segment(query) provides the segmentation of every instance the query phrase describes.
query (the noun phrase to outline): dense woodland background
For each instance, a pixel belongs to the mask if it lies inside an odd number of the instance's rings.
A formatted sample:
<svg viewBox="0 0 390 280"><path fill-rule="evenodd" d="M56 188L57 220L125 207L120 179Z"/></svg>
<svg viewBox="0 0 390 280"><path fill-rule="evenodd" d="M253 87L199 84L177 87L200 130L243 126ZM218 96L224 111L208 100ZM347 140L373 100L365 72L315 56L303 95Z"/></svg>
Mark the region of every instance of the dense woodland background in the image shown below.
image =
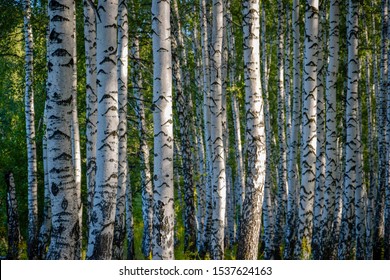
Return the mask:
<svg viewBox="0 0 390 280"><path fill-rule="evenodd" d="M390 34L387 0L337 1L286 1L188 0L154 1L132 0L106 1L0 0L0 175L0 255L7 258L90 259L237 259L390 259L390 98L388 62ZM104 98L96 88L96 71L106 72L102 56L104 42L114 44L109 57L119 70L117 90L114 107L118 124L111 132L120 148L100 161L90 154L101 145L91 142L93 131L91 107ZM53 187L53 164L46 151L53 149L55 135L52 120L59 116L50 104L56 97L51 88L57 83L72 90L68 104L68 122L62 122L69 135L72 192L70 200L56 200L57 193L68 192L64 187ZM173 189L168 183L158 181L163 164L158 162L156 146L159 140L170 147L174 187L174 201L164 191ZM95 190L95 173L102 164L115 176L115 188ZM173 139L162 139L164 122L158 123L155 114L162 105L168 114L172 109ZM73 37L76 41L68 64L55 63L53 53L71 43ZM101 210L101 219L111 219L104 228L96 229L103 223L92 211L109 204L113 217ZM58 207L71 213L79 225L69 228L61 211L55 212ZM172 94L161 98L152 91L163 85L172 86ZM96 12L100 15L97 21L114 30L94 31ZM76 9L64 20L54 20L72 8ZM168 71L156 76L158 65L167 66ZM31 154L36 152L36 171L32 171ZM17 204L17 211L7 208L7 200ZM156 42L170 46L154 50ZM161 192L168 196L167 202L159 199ZM164 212L165 207L173 207L175 213ZM59 79L51 75L59 69ZM97 48L97 61L91 59ZM156 10L163 15L156 21ZM155 34L166 34L165 41ZM110 233L95 233L110 228ZM98 124L111 126L101 119ZM10 183L11 171L14 184Z"/></svg>

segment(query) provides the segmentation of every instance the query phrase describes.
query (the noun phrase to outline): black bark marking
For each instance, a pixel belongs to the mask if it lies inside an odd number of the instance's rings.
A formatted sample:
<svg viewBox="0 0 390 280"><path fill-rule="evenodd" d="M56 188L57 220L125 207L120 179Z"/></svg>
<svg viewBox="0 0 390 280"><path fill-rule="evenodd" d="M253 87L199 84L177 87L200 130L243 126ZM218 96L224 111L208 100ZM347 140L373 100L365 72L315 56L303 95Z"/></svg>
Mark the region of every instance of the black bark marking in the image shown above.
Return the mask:
<svg viewBox="0 0 390 280"><path fill-rule="evenodd" d="M61 57L67 56L67 55L71 57L72 56L66 49L62 49L60 48L58 49L52 53L52 56L56 56Z"/></svg>
<svg viewBox="0 0 390 280"><path fill-rule="evenodd" d="M53 22L57 22L70 21L69 19L58 15L56 15L50 20Z"/></svg>
<svg viewBox="0 0 390 280"><path fill-rule="evenodd" d="M51 0L49 4L49 8L52 10L65 11L65 9L69 9L69 7L64 5L63 5L57 1L55 0Z"/></svg>
<svg viewBox="0 0 390 280"><path fill-rule="evenodd" d="M59 188L57 184L53 183L52 183L51 187L51 191L53 195L53 196L57 196L57 195L59 192Z"/></svg>
<svg viewBox="0 0 390 280"><path fill-rule="evenodd" d="M54 30L56 29L53 29L50 34L49 36L49 40L52 42L58 43L62 43L62 38L61 40L60 36L65 33L59 33Z"/></svg>

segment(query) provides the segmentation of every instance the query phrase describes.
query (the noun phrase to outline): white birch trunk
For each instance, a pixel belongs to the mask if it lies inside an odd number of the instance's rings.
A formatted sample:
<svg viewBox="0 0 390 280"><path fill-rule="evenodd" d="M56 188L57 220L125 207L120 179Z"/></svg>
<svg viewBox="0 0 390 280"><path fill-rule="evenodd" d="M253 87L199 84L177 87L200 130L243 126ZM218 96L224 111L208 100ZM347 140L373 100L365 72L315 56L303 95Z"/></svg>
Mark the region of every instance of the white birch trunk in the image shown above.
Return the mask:
<svg viewBox="0 0 390 280"><path fill-rule="evenodd" d="M299 172L297 167L298 157L299 138L300 126L301 82L300 43L299 7L299 0L294 0L293 3L292 17L293 31L293 86L291 132L289 147L287 169L288 195L285 240L284 259L289 259L292 257L295 244L297 230L296 229L298 205L296 198L298 194Z"/></svg>
<svg viewBox="0 0 390 280"><path fill-rule="evenodd" d="M113 247L113 259L124 259L124 248L126 228L125 214L127 181L128 177L127 148L127 114L128 92L127 86L128 82L128 22L127 1L121 0L118 9L118 65L117 69L118 81L118 114L119 118L118 135L119 146L118 147L118 186L116 202L116 208L114 234Z"/></svg>
<svg viewBox="0 0 390 280"><path fill-rule="evenodd" d="M111 259L114 230L116 201L118 182L118 94L117 67L117 25L118 1L115 0L108 2L102 0L98 2L97 39L97 85L98 107L96 161L97 166L96 175L96 183L93 201L93 207L90 224L87 254L87 259Z"/></svg>
<svg viewBox="0 0 390 280"><path fill-rule="evenodd" d="M131 56L131 71L132 78L133 94L136 100L136 113L138 121L138 129L140 141L140 148L139 146L141 165L141 185L142 207L143 226L142 245L142 252L146 258L150 258L151 248L151 241L153 230L153 187L149 156L150 158L149 146L147 142L147 132L144 101L144 85L143 76L141 70L141 64L138 30L132 39ZM136 12L133 3L132 7L131 20L135 22L136 16Z"/></svg>
<svg viewBox="0 0 390 280"><path fill-rule="evenodd" d="M93 199L95 187L96 163L96 151L97 117L97 91L96 76L97 72L96 57L96 16L93 9L90 4L90 1L84 0L84 35L86 64L86 166L87 196L87 226L89 226L91 218L91 214L93 205Z"/></svg>
<svg viewBox="0 0 390 280"><path fill-rule="evenodd" d="M33 82L34 78L33 61L33 36L31 22L31 5L30 0L23 0L24 20L25 54L25 109L26 131L27 152L28 166L28 229L27 252L29 259L36 259L38 252L38 194L37 161L35 136L36 138L35 129L35 116L34 101Z"/></svg>
<svg viewBox="0 0 390 280"><path fill-rule="evenodd" d="M278 0L278 25L277 34L278 38L277 55L278 62L277 79L278 94L277 98L278 108L278 115L277 119L278 127L278 134L279 152L277 188L277 197L274 236L274 250L275 258L280 259L280 247L283 235L283 231L285 222L287 198L287 190L286 179L287 175L286 162L286 138L285 131L286 133L285 124L286 120L285 113L285 103L284 74L284 58L283 54L284 50L284 9L282 1Z"/></svg>
<svg viewBox="0 0 390 280"><path fill-rule="evenodd" d="M127 241L127 259L130 260L136 259L135 258L134 235L134 225L133 212L132 195L132 191L130 179L130 174L128 173L126 192L125 206L126 208L126 229L127 237L126 235Z"/></svg>
<svg viewBox="0 0 390 280"><path fill-rule="evenodd" d="M74 30L74 0L59 2L52 0L49 3L49 27L50 31L48 49L48 94L47 113L48 163L52 213L52 220L51 241L47 257L49 259L76 259L75 248L81 233L79 221L79 209L73 162L72 161L72 138L70 125L72 121L72 108L74 77L74 67L75 63L73 54L75 45Z"/></svg>
<svg viewBox="0 0 390 280"><path fill-rule="evenodd" d="M329 35L329 55L326 82L326 131L325 154L326 155L325 176L324 206L321 219L321 246L320 259L330 259L330 250L331 245L334 241L331 235L332 221L333 221L335 206L335 195L337 180L337 156L338 152L337 141L337 133L336 124L337 126L336 111L337 106L336 99L336 81L339 63L339 29L340 15L339 0L332 0L330 3L330 16L329 20L330 24Z"/></svg>
<svg viewBox="0 0 390 280"><path fill-rule="evenodd" d="M324 203L325 173L325 165L326 167L325 158L325 102L324 89L325 67L324 58L325 60L324 52L326 49L326 31L322 28L326 20L326 9L324 3L322 3L320 9L320 20L318 38L318 49L317 82L317 135L316 168L316 175L315 192L313 216L313 226L312 251L313 259L319 259L320 255L321 231L320 233L321 225L321 220Z"/></svg>
<svg viewBox="0 0 390 280"><path fill-rule="evenodd" d="M206 157L206 204L205 220L202 240L201 247L199 251L201 256L204 256L207 250L209 249L211 233L212 205L212 156L211 137L210 106L210 68L209 45L209 25L207 21L208 17L206 6L206 0L200 0L200 10L201 32L201 40L203 64L203 105L204 133Z"/></svg>
<svg viewBox="0 0 390 280"><path fill-rule="evenodd" d="M211 53L210 57L211 75L210 104L211 118L212 165L213 170L212 177L212 201L213 209L212 214L211 237L210 251L212 260L223 259L224 255L224 237L226 202L226 185L225 162L225 156L223 139L222 118L222 56L223 34L223 0L213 0L213 7L212 12L213 16L212 33Z"/></svg>
<svg viewBox="0 0 390 280"><path fill-rule="evenodd" d="M263 102L260 75L260 62L259 45L260 41L259 32L260 27L259 14L259 1L245 1L243 4L243 12L244 22L243 26L244 36L244 57L246 117L247 125L246 130L248 170L246 181L246 192L242 215L242 221L241 230L239 236L239 242L237 256L238 259L257 259L258 251L259 233L261 226L261 219L264 187L265 175L265 161L266 159Z"/></svg>
<svg viewBox="0 0 390 280"><path fill-rule="evenodd" d="M153 259L174 259L174 211L173 202L174 198L173 169L173 140L172 97L172 71L171 67L172 63L171 47L170 6L169 2L152 1L152 29L154 70L153 91L154 142L154 207L152 247Z"/></svg>
<svg viewBox="0 0 390 280"><path fill-rule="evenodd" d="M304 252L303 258L307 258L310 250L310 242L312 234L313 210L314 196L315 178L316 172L315 168L316 158L316 129L317 131L316 120L317 90L317 60L319 13L319 9L318 0L307 0L305 14L305 29L306 37L305 42L304 59L303 94L302 98L303 102L302 111L302 140L301 163L301 182L298 214L298 229L297 240L294 252L294 257L300 259L302 251L302 247L305 243L308 250Z"/></svg>
<svg viewBox="0 0 390 280"><path fill-rule="evenodd" d="M355 207L354 202L356 193L362 186L357 185L358 153L360 142L360 138L358 132L359 117L358 112L358 85L359 77L358 54L358 4L349 0L348 21L348 77L346 103L346 136L345 151L346 155L345 160L346 163L345 172L343 194L343 204L342 217L338 250L338 259L349 259L353 256L352 249L353 232L352 230L355 225Z"/></svg>

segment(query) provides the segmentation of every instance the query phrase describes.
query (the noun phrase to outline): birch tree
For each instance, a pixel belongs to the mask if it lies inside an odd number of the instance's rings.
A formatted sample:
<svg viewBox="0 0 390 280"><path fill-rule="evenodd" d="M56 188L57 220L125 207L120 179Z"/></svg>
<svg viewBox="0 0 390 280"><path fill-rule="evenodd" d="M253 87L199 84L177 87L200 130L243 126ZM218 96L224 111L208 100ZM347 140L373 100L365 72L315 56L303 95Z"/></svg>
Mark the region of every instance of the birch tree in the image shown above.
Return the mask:
<svg viewBox="0 0 390 280"><path fill-rule="evenodd" d="M297 210L297 202L296 198L298 193L299 176L297 167L299 142L300 120L301 90L301 76L300 47L299 9L299 0L293 0L292 18L293 56L293 81L292 85L293 89L292 104L291 133L289 147L287 169L288 192L287 205L287 212L286 225L285 240L284 259L288 259L292 257L296 236Z"/></svg>
<svg viewBox="0 0 390 280"><path fill-rule="evenodd" d="M315 180L316 144L316 132L317 128L316 123L317 87L318 31L319 17L319 9L318 0L307 0L305 7L305 43L303 67L302 124L301 163L301 184L299 198L298 221L298 229L297 240L294 253L294 258L300 258L301 254L302 245L305 244L309 247L312 233L313 209ZM304 256L306 259L308 256Z"/></svg>
<svg viewBox="0 0 390 280"><path fill-rule="evenodd" d="M247 156L248 162L246 184L246 191L242 215L242 222L238 245L237 256L238 259L257 259L258 251L259 232L261 227L261 219L265 173L265 161L266 157L265 148L265 138L263 108L263 101L261 93L260 66L259 43L260 43L259 32L260 27L259 14L259 1L244 1L242 10L244 22L243 26L244 38L244 60L245 82L246 126Z"/></svg>
<svg viewBox="0 0 390 280"><path fill-rule="evenodd" d="M117 24L118 4L118 0L114 0L109 2L103 1L98 2L97 10L98 14L97 27L97 90L98 103L97 118L97 139L96 162L97 166L96 175L96 183L93 201L93 208L91 216L87 253L87 259L111 259L114 230L116 201L118 182L118 93L117 66Z"/></svg>
<svg viewBox="0 0 390 280"><path fill-rule="evenodd" d="M89 226L91 218L91 214L93 203L93 199L95 187L96 163L96 145L97 123L97 91L96 76L97 72L96 57L96 17L93 6L91 6L91 1L84 0L83 4L84 20L84 38L86 62L86 166L87 196L87 226Z"/></svg>
<svg viewBox="0 0 390 280"><path fill-rule="evenodd" d="M336 124L337 126L336 113L336 81L339 63L339 38L340 4L338 0L332 0L330 3L330 13L329 20L330 24L329 29L329 54L326 81L326 132L325 153L326 157L325 174L324 206L321 219L321 245L320 259L328 259L330 254L329 250L331 241L333 242L331 235L332 221L333 221L335 206L335 195L337 180L337 135Z"/></svg>
<svg viewBox="0 0 390 280"><path fill-rule="evenodd" d="M117 52L118 62L117 72L118 78L118 113L119 117L118 136L119 147L118 148L118 186L116 202L116 208L113 245L113 259L123 259L124 255L124 250L126 227L125 215L126 197L126 190L128 183L127 144L127 114L128 92L127 86L128 78L128 22L127 1L121 0L118 9L118 54Z"/></svg>
<svg viewBox="0 0 390 280"><path fill-rule="evenodd" d="M195 218L195 206L194 187L191 144L190 134L192 129L191 118L191 112L192 108L190 107L191 93L188 86L189 80L189 71L187 63L187 58L182 31L182 27L177 0L173 0L173 13L175 37L173 40L175 49L174 56L174 76L176 83L176 101L180 130L181 150L183 166L184 188L184 201L185 205L184 212L184 235L184 250L194 251L194 247L196 243Z"/></svg>
<svg viewBox="0 0 390 280"><path fill-rule="evenodd" d="M357 184L358 154L358 150L360 143L360 138L358 132L358 85L359 77L358 54L358 4L353 1L349 1L348 18L348 77L346 103L346 137L345 150L346 154L345 163L346 164L345 171L343 195L343 199L342 222L340 232L340 236L338 248L338 259L348 259L352 257L352 244L353 234L352 229L355 224L354 217L355 213L355 192L363 186Z"/></svg>
<svg viewBox="0 0 390 280"><path fill-rule="evenodd" d="M172 62L171 47L170 4L169 2L153 0L152 5L152 21L153 59L154 63L153 74L153 112L154 134L154 207L152 249L153 259L174 259L174 210L173 203L174 199L173 168L173 146L172 91L172 71L171 66Z"/></svg>
<svg viewBox="0 0 390 280"><path fill-rule="evenodd" d="M277 49L278 69L277 88L278 118L277 116L278 130L279 156L278 169L277 206L276 210L274 236L274 249L276 258L280 258L280 248L285 220L287 196L286 173L286 138L285 131L286 133L285 124L286 120L285 113L285 101L284 74L284 58L283 54L284 48L284 15L285 17L283 2L280 0L278 2L278 29L277 34L278 38Z"/></svg>
<svg viewBox="0 0 390 280"><path fill-rule="evenodd" d="M30 0L23 0L24 18L24 28L25 50L25 108L26 130L27 153L28 163L28 238L27 242L28 254L29 259L34 259L37 257L38 235L38 194L37 161L35 136L35 119L33 83L34 78L33 65L33 51L34 47L33 42L33 35L31 23L31 5Z"/></svg>
<svg viewBox="0 0 390 280"><path fill-rule="evenodd" d="M51 194L52 221L51 240L47 256L48 259L74 259L76 255L75 248L81 232L78 215L79 209L72 156L71 129L69 125L72 121L72 101L74 97L73 84L75 63L73 54L75 45L73 16L75 4L73 0L64 1L61 3L51 0L48 8L49 22L48 67L47 123L49 181Z"/></svg>
<svg viewBox="0 0 390 280"><path fill-rule="evenodd" d="M211 238L211 244L210 249L212 259L223 259L224 253L224 234L225 222L226 200L226 185L225 162L225 156L223 139L222 118L222 56L223 34L223 0L213 0L213 4L212 15L213 13L211 52L210 59L211 75L210 102L212 157L212 204L213 208L212 215Z"/></svg>

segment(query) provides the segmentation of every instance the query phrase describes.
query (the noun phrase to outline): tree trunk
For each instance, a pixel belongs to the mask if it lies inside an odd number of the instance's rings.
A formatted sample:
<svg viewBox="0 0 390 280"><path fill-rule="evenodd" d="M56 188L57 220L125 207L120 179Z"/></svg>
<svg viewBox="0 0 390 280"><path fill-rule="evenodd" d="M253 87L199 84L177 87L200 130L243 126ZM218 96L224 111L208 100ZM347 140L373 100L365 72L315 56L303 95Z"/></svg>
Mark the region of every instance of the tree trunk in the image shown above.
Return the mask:
<svg viewBox="0 0 390 280"><path fill-rule="evenodd" d="M24 16L24 25L25 47L25 108L26 130L27 153L28 163L28 229L27 252L29 259L36 259L38 254L38 196L37 192L38 188L37 167L37 163L35 135L35 120L34 122L35 115L34 102L33 81L34 77L33 66L33 35L31 23L31 7L30 0L23 0Z"/></svg>
<svg viewBox="0 0 390 280"><path fill-rule="evenodd" d="M299 7L299 0L294 0L293 3L292 17L293 31L293 88L292 106L291 133L289 147L287 169L288 194L287 207L287 213L285 239L284 259L289 259L292 257L296 239L297 229L296 231L298 205L296 197L298 193L299 173L297 166L298 159L299 137L300 127L301 81L300 42Z"/></svg>
<svg viewBox="0 0 390 280"><path fill-rule="evenodd" d="M173 1L174 24L175 38L172 40L177 43L172 45L174 46L173 66L176 89L176 98L177 112L179 121L181 145L180 146L182 155L184 186L184 251L195 251L196 238L195 203L195 197L193 177L193 170L191 144L191 133L192 129L191 118L191 112L192 108L190 107L191 93L188 84L189 71L187 63L187 59L181 25L177 0Z"/></svg>
<svg viewBox="0 0 390 280"><path fill-rule="evenodd" d="M153 0L152 5L152 29L154 70L153 89L154 143L154 180L155 184L154 195L154 205L153 234L152 245L153 259L174 259L174 210L173 203L174 199L173 168L173 146L172 91L172 74L171 63L172 59L171 50L170 3Z"/></svg>
<svg viewBox="0 0 390 280"><path fill-rule="evenodd" d="M211 51L211 88L210 92L211 130L212 154L212 201L213 209L212 214L211 237L211 244L210 248L211 254L211 258L215 260L223 259L224 255L224 235L226 203L226 185L225 162L225 156L223 139L222 118L222 56L223 34L223 4L222 0L213 0L212 46Z"/></svg>
<svg viewBox="0 0 390 280"><path fill-rule="evenodd" d="M265 144L264 118L263 113L263 104L260 75L260 64L259 45L260 41L259 34L259 1L245 1L243 4L243 10L244 22L243 26L244 36L244 60L245 82L246 119L247 123L246 130L248 171L246 181L246 192L242 215L242 222L237 253L237 259L257 259L258 253L259 233L261 226L261 220L263 197L265 174L265 161L266 157Z"/></svg>
<svg viewBox="0 0 390 280"><path fill-rule="evenodd" d="M128 22L127 1L123 0L119 3L118 12L118 66L117 70L118 80L118 113L119 117L118 136L119 145L118 166L118 186L116 204L116 208L113 245L113 259L124 259L124 247L126 231L125 211L126 199L126 190L128 183L127 142L127 114L128 92L127 86L128 80Z"/></svg>
<svg viewBox="0 0 390 280"><path fill-rule="evenodd" d="M325 154L326 158L325 175L325 182L324 205L321 220L321 246L320 259L330 259L330 250L331 245L334 241L331 235L332 223L334 215L335 205L335 195L337 180L336 170L337 164L337 155L338 151L337 142L337 131L336 127L337 123L336 112L336 81L339 63L339 20L340 17L339 0L332 0L330 3L330 15L329 20L330 24L329 31L329 60L326 79L326 131Z"/></svg>
<svg viewBox="0 0 390 280"><path fill-rule="evenodd" d="M7 188L7 201L6 205L7 211L7 216L8 238L8 245L7 260L14 260L19 259L19 246L21 235L20 237L19 219L18 208L16 196L16 191L14 179L12 172L8 172L5 177Z"/></svg>
<svg viewBox="0 0 390 280"><path fill-rule="evenodd" d="M138 129L140 141L139 154L140 152L141 176L141 185L142 207L143 228L142 243L142 252L146 258L150 258L151 248L151 241L153 230L153 187L150 164L149 157L150 157L149 148L147 141L147 132L144 101L144 83L140 65L141 58L140 57L140 52L138 30L136 31L133 38L131 38L132 42L131 53L131 70L133 90L133 94L136 100L136 113L138 121ZM136 17L134 3L132 6L131 21L135 21Z"/></svg>
<svg viewBox="0 0 390 280"><path fill-rule="evenodd" d="M284 67L284 58L283 54L284 48L284 9L282 0L278 0L278 29L277 33L278 39L277 53L278 65L277 64L278 72L277 84L278 90L277 100L278 108L278 118L277 116L278 130L279 156L278 166L277 193L276 210L274 236L274 252L276 260L281 258L280 247L283 235L283 231L285 222L287 198L286 179L287 175L286 164L286 150L285 121L286 123L285 110Z"/></svg>
<svg viewBox="0 0 390 280"><path fill-rule="evenodd" d="M58 1L50 0L49 5L49 27L50 31L48 49L48 90L47 117L48 159L49 179L51 195L52 219L51 241L47 257L49 259L76 259L75 247L81 233L79 222L79 209L72 156L72 138L70 125L72 121L72 107L73 93L74 67L75 63L73 54L75 45L74 30L74 18L73 13L75 4L73 0L63 1L61 5Z"/></svg>
<svg viewBox="0 0 390 280"><path fill-rule="evenodd" d="M386 128L386 100L388 77L388 55L387 51L388 41L388 6L389 0L382 0L382 33L380 67L380 83L381 83L379 95L379 99L377 99L378 120L377 121L378 126L377 130L378 138L378 186L376 196L374 230L373 241L374 239L373 249L374 247L373 257L375 260L382 259L382 249L384 238L384 220L385 196L386 174L386 149L387 151L385 134Z"/></svg>
<svg viewBox="0 0 390 280"><path fill-rule="evenodd" d="M302 113L302 140L301 163L301 183L299 199L298 220L298 229L297 242L295 247L294 256L297 260L301 258L302 246L305 246L308 250L303 252L303 258L307 258L310 251L310 245L312 233L313 210L315 179L316 169L315 170L316 156L316 129L317 131L316 120L317 88L317 62L319 11L318 0L307 0L305 14L305 32L306 34L304 56L304 73L303 94L302 98L303 102Z"/></svg>
<svg viewBox="0 0 390 280"><path fill-rule="evenodd" d="M118 93L117 66L117 25L118 1L114 0L109 2L99 0L97 9L100 18L97 22L97 90L98 102L97 139L96 162L97 166L96 175L96 183L93 201L93 207L90 224L87 254L87 259L111 259L114 230L116 201L118 182Z"/></svg>
<svg viewBox="0 0 390 280"><path fill-rule="evenodd" d="M86 166L87 196L87 225L89 228L93 204L93 200L95 188L96 164L96 145L97 123L97 91L96 76L97 72L96 57L96 16L93 9L90 4L90 1L84 0L84 35L86 64Z"/></svg>
<svg viewBox="0 0 390 280"><path fill-rule="evenodd" d="M349 1L348 20L348 77L346 103L346 136L345 151L346 155L345 160L346 164L345 171L343 195L343 202L342 219L338 249L338 259L349 259L353 257L352 253L353 231L355 224L355 206L356 200L355 196L357 191L363 187L357 184L357 175L360 138L358 132L359 117L358 114L358 84L359 78L358 55L358 4Z"/></svg>

